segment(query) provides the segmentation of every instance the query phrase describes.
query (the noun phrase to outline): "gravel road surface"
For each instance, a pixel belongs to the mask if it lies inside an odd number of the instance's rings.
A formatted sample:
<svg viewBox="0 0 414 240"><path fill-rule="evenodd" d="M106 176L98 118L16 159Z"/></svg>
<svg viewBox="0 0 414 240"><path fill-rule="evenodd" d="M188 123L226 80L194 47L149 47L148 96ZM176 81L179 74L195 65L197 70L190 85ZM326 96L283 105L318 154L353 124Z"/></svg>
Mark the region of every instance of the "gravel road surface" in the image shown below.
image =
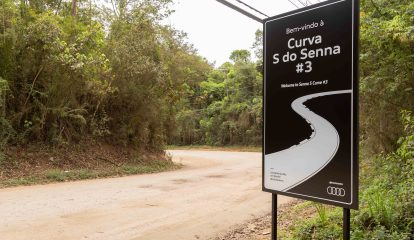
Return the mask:
<svg viewBox="0 0 414 240"><path fill-rule="evenodd" d="M271 194L261 192L261 153L198 151L176 150L178 151L169 151L174 161L185 165L181 170L154 174L45 185L0 189L0 239L5 240L76 240L80 239L113 240L174 240L209 239L230 230L234 226L259 216L269 213L271 205ZM287 202L289 198L279 198L280 205Z"/></svg>

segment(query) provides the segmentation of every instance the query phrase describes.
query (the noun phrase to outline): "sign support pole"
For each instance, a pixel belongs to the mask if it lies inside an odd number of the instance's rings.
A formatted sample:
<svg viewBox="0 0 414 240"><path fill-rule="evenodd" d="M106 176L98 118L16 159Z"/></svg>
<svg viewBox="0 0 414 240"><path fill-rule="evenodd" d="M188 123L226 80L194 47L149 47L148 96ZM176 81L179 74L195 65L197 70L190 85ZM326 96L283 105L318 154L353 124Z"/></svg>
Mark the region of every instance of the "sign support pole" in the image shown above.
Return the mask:
<svg viewBox="0 0 414 240"><path fill-rule="evenodd" d="M272 223L271 236L271 240L277 240L277 194L272 194Z"/></svg>
<svg viewBox="0 0 414 240"><path fill-rule="evenodd" d="M215 0L218 2L240 13L258 22L263 24L263 20L256 16L240 8L233 4L228 2L225 0Z"/></svg>
<svg viewBox="0 0 414 240"><path fill-rule="evenodd" d="M343 240L350 240L350 209L344 208L343 209Z"/></svg>

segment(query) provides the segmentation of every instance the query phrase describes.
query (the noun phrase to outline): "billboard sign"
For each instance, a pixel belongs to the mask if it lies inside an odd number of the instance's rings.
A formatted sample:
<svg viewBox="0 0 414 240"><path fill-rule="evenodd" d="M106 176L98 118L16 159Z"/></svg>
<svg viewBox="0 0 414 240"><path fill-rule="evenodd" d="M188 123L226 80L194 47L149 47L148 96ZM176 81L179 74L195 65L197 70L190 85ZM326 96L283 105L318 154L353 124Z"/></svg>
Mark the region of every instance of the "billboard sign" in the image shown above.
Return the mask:
<svg viewBox="0 0 414 240"><path fill-rule="evenodd" d="M264 125L263 190L269 192L325 203L352 209L358 208L358 54L359 4L358 0L332 0L270 18L264 20Z"/></svg>

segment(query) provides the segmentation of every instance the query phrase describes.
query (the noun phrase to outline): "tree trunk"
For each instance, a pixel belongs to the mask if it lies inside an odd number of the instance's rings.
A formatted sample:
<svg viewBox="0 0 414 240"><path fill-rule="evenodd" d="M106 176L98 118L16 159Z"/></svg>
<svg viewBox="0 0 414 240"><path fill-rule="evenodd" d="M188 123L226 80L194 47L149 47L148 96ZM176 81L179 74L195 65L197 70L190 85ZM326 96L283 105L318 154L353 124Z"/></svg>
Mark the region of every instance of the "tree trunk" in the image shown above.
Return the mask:
<svg viewBox="0 0 414 240"><path fill-rule="evenodd" d="M76 16L77 12L77 0L72 0L72 3L71 14L73 17Z"/></svg>
<svg viewBox="0 0 414 240"><path fill-rule="evenodd" d="M2 90L0 88L0 118L4 118L6 113L6 107L5 96L2 95L4 95Z"/></svg>

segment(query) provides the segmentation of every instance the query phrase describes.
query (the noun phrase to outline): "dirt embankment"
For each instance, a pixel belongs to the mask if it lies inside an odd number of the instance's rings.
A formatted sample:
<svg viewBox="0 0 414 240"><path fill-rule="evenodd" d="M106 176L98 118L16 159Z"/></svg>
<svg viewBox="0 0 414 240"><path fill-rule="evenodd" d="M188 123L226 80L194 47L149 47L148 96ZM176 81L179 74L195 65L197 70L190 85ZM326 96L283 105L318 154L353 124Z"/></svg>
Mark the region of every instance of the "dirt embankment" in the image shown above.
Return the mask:
<svg viewBox="0 0 414 240"><path fill-rule="evenodd" d="M35 144L26 146L14 147L10 147L6 149L4 157L0 162L0 188L5 187L21 185L29 185L41 183L78 180L105 177L120 176L134 174L163 171L174 167L170 158L162 152L148 152L138 151L130 147L114 146L106 144L91 143L86 142L68 146L53 147L45 145Z"/></svg>

